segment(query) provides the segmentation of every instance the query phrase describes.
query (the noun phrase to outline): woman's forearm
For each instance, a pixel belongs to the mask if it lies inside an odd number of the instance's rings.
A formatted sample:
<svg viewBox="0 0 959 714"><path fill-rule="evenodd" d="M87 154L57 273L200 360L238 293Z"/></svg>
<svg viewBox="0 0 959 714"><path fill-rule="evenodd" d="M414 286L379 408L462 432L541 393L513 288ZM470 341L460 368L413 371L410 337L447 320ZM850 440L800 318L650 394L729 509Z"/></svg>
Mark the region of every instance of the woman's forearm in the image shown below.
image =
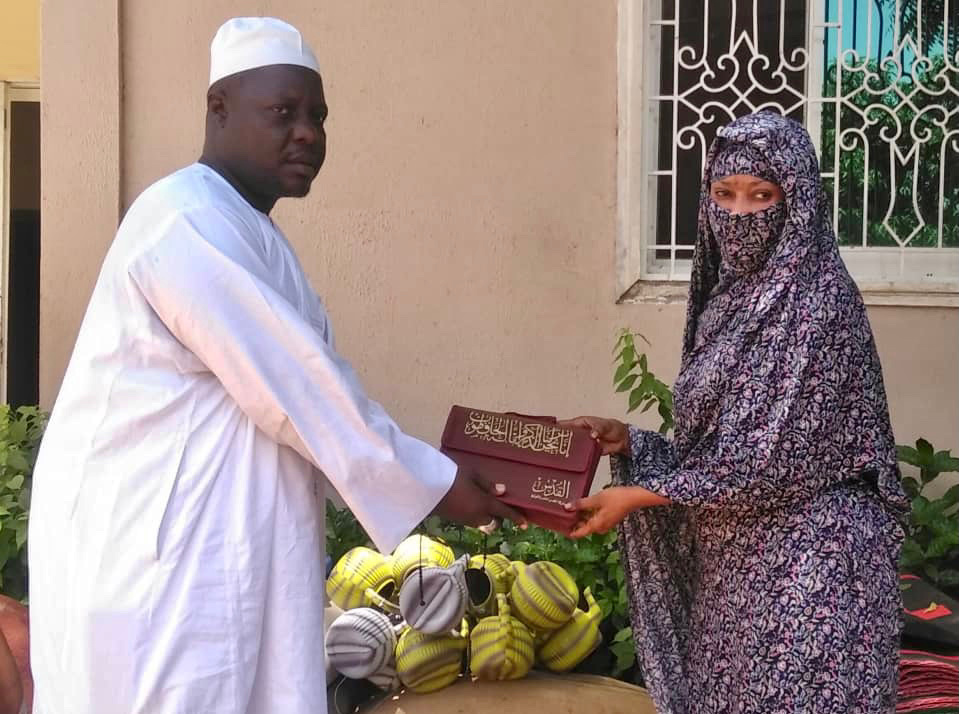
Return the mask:
<svg viewBox="0 0 959 714"><path fill-rule="evenodd" d="M672 502L667 498L641 487L635 486L625 487L626 496L630 511L638 510L644 508L664 505L668 505Z"/></svg>

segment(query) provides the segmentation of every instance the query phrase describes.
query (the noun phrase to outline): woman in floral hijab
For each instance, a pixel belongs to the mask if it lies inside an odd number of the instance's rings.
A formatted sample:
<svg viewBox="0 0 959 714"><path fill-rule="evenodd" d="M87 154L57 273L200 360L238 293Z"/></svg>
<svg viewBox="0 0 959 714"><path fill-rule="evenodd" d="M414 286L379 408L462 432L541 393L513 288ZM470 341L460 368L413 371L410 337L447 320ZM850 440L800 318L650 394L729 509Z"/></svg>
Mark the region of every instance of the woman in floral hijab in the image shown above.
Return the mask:
<svg viewBox="0 0 959 714"><path fill-rule="evenodd" d="M897 570L906 500L902 491L879 361L861 297L840 258L811 140L801 125L770 112L740 118L722 129L707 156L680 371L674 387L675 439L627 426L615 420L582 417L572 422L589 427L613 459L614 486L570 506L583 514L577 537L619 525L636 647L647 685L661 714L892 713L895 707L901 610Z"/></svg>

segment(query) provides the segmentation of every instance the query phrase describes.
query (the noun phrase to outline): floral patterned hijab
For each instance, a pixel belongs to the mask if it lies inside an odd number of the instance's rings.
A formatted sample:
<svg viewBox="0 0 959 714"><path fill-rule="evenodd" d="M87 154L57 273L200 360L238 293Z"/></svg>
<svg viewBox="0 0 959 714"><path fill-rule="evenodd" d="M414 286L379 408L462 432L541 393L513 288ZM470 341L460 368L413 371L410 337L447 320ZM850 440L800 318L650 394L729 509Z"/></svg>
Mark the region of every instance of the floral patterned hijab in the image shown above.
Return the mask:
<svg viewBox="0 0 959 714"><path fill-rule="evenodd" d="M851 480L865 480L893 512L901 514L906 510L878 356L862 299L840 256L832 228L816 155L808 133L800 124L773 113L764 112L743 117L722 128L707 157L689 295L680 373L675 384L675 466L659 474L647 472L645 486L684 505L732 505L763 509L814 496L817 492ZM754 215L730 215L711 201L710 180L735 173L757 175L781 186L786 200Z"/></svg>

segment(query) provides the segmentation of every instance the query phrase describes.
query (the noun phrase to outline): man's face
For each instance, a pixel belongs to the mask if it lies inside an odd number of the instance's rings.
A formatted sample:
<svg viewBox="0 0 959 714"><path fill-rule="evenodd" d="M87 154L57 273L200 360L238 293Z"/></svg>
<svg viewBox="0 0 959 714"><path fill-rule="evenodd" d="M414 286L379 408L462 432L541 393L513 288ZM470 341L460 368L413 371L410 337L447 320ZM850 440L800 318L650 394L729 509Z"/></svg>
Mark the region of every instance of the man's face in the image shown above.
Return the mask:
<svg viewBox="0 0 959 714"><path fill-rule="evenodd" d="M229 162L229 169L234 177L252 197L271 202L282 197L305 197L327 154L324 124L328 113L321 77L311 69L290 65L274 65L249 71L231 78L224 92L224 114L221 118L221 131L218 143Z"/></svg>

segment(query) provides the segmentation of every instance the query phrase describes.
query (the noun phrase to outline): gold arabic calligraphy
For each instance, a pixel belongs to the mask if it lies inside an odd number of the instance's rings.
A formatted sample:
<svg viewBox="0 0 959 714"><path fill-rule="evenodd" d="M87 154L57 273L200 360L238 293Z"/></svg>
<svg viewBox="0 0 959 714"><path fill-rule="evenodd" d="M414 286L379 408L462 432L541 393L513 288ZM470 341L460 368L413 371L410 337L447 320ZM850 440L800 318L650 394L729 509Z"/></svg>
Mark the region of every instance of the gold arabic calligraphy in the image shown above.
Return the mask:
<svg viewBox="0 0 959 714"><path fill-rule="evenodd" d="M559 504L564 504L569 500L570 486L570 481L565 479L549 479L537 478L531 488L531 499L544 501Z"/></svg>
<svg viewBox="0 0 959 714"><path fill-rule="evenodd" d="M521 449L553 455L559 455L568 458L573 434L570 430L547 424L528 422L507 416L478 412L470 412L465 429L465 436L495 443L505 443Z"/></svg>

